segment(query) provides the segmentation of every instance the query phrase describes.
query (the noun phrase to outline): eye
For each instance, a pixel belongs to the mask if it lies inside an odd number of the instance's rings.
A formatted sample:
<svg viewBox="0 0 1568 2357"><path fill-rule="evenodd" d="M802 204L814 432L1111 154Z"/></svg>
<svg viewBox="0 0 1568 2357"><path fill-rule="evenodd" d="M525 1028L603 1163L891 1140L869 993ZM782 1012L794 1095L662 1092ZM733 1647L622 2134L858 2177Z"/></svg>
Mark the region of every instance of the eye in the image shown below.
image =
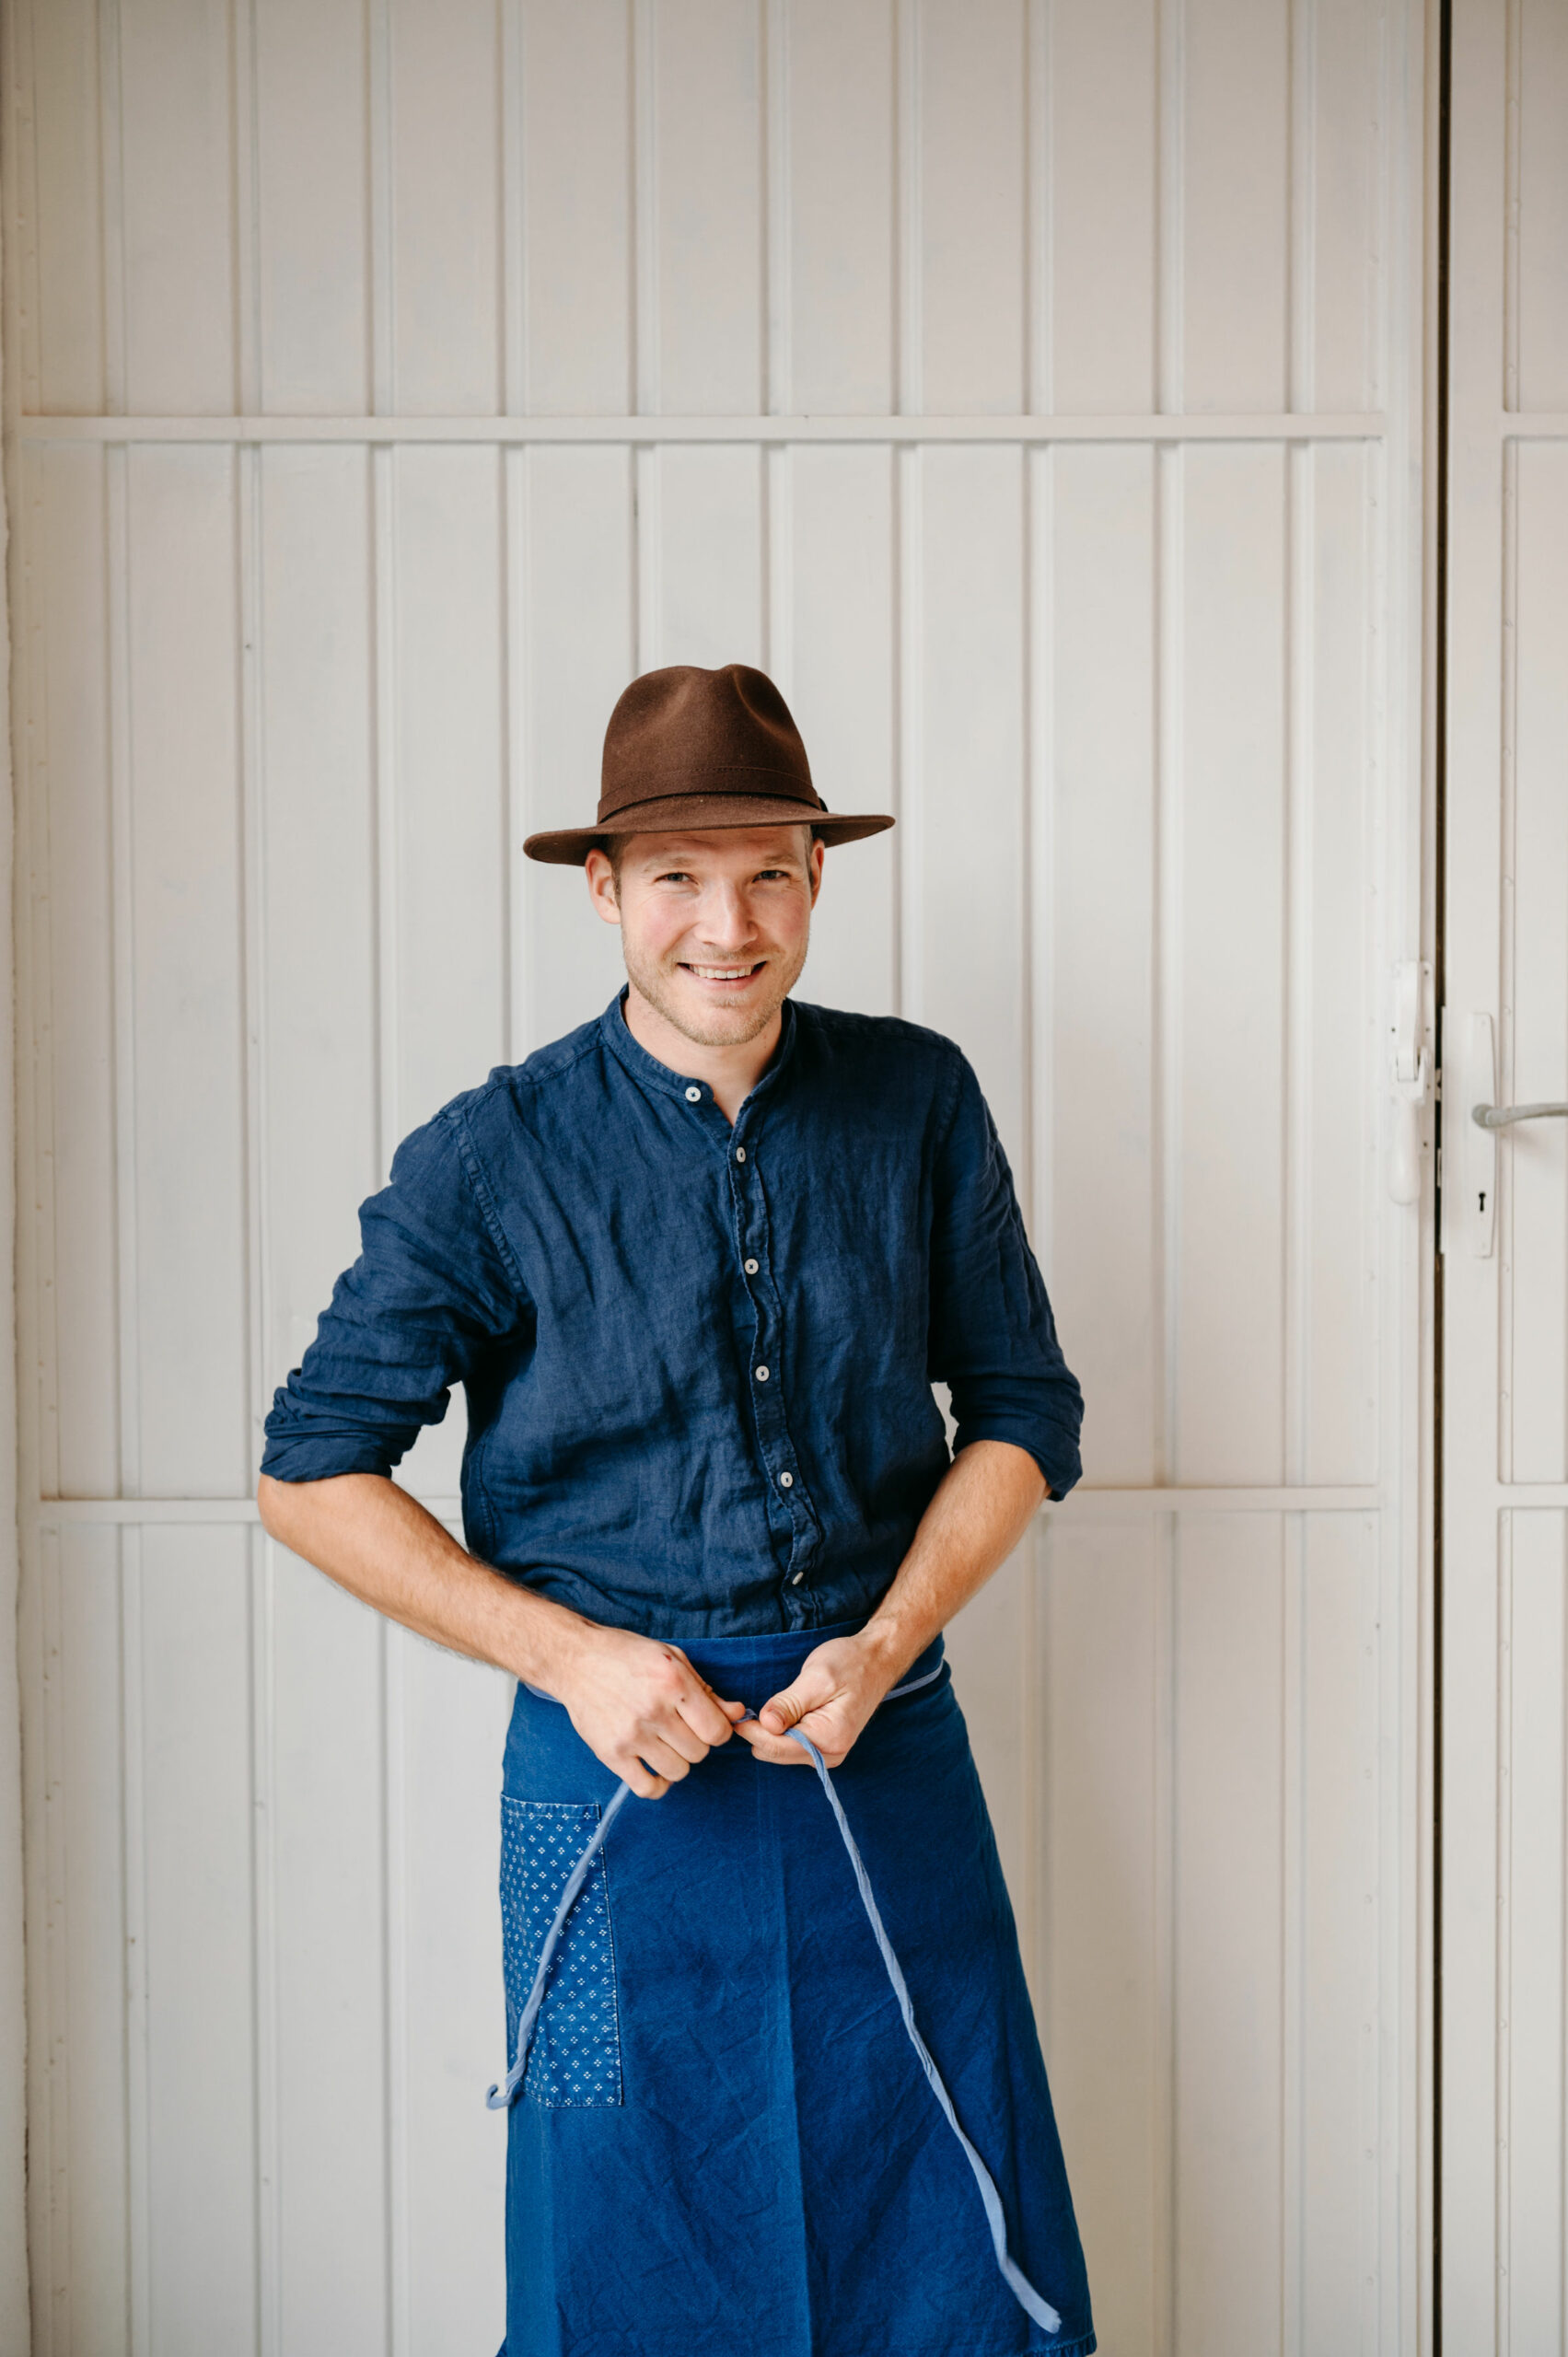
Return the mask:
<svg viewBox="0 0 1568 2357"><path fill-rule="evenodd" d="M666 871L657 876L655 880L660 883L670 883L686 884L692 880L689 873L684 871Z"/></svg>
<svg viewBox="0 0 1568 2357"><path fill-rule="evenodd" d="M785 869L774 868L759 872L758 881L790 880L791 871Z"/></svg>

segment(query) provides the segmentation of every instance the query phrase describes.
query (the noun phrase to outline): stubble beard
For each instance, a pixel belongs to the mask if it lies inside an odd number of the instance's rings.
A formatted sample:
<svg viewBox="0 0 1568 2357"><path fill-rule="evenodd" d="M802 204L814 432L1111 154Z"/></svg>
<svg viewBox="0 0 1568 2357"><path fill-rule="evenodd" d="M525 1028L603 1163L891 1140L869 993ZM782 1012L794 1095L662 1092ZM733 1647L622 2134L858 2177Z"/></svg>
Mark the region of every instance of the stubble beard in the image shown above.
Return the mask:
<svg viewBox="0 0 1568 2357"><path fill-rule="evenodd" d="M703 1048L747 1045L772 1023L804 967L808 943L804 939L794 960L786 965L776 953L770 957L765 979L769 985L760 998L743 1005L691 1005L683 995L678 975L642 956L622 933L622 949L628 978L643 998L680 1035Z"/></svg>

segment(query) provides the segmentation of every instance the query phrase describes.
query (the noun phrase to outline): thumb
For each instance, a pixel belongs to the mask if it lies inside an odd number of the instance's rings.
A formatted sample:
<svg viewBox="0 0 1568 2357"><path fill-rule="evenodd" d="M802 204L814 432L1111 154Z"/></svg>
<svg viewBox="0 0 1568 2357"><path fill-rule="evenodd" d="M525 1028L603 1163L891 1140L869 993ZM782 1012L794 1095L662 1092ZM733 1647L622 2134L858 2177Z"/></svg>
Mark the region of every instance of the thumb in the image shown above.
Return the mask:
<svg viewBox="0 0 1568 2357"><path fill-rule="evenodd" d="M811 1706L797 1682L769 1700L759 1713L759 1721L770 1734L783 1735L804 1716Z"/></svg>

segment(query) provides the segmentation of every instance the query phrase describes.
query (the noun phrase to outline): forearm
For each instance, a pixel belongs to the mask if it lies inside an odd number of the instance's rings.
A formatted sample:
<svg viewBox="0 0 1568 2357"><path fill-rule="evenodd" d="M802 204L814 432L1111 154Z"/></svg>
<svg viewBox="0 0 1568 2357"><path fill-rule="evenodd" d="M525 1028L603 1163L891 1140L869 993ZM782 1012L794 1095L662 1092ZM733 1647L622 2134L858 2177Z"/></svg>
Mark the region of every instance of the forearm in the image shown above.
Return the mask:
<svg viewBox="0 0 1568 2357"><path fill-rule="evenodd" d="M524 1589L470 1556L418 1501L384 1476L353 1473L314 1481L288 1484L262 1475L257 1487L261 1517L268 1533L353 1594L400 1624L454 1651L491 1664L554 1692L575 1658L589 1624L570 1609Z"/></svg>
<svg viewBox="0 0 1568 2357"><path fill-rule="evenodd" d="M1005 1441L977 1440L960 1451L935 1492L895 1578L863 1632L863 1641L897 1675L901 1674L1012 1552L1048 1491L1044 1478L1029 1453Z"/></svg>

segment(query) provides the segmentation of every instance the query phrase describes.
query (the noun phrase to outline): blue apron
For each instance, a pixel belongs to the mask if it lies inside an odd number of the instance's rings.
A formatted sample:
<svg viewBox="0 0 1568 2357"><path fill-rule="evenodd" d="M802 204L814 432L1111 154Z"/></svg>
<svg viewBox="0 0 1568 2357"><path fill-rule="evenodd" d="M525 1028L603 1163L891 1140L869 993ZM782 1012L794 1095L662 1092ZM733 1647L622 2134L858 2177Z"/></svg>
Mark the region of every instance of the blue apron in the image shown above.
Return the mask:
<svg viewBox="0 0 1568 2357"><path fill-rule="evenodd" d="M509 2061L524 2023L521 2080L508 2083L505 2357L1083 2357L1095 2347L1084 2264L1012 1915L984 1801L939 1637L889 1695L831 1778L758 1761L740 1737L725 1743L656 1802L617 1805L618 1779L587 1750L561 1705L519 1685L505 1752L501 1881ZM681 1649L718 1692L756 1709L792 1679L806 1655L833 1630L684 1642ZM551 1945L575 1867L578 1886Z"/></svg>

